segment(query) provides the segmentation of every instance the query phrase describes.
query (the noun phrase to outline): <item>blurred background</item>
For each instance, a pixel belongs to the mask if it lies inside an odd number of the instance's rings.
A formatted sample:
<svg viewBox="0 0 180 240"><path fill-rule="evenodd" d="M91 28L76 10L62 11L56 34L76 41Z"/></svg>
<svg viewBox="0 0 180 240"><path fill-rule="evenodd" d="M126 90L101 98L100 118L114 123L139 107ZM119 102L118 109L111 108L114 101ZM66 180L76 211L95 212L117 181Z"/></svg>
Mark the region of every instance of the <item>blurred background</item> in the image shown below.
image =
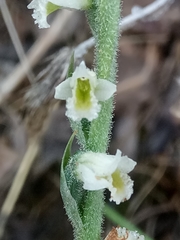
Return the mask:
<svg viewBox="0 0 180 240"><path fill-rule="evenodd" d="M53 99L54 87L65 78L65 73L73 48L92 36L83 11L58 11L47 18L51 25L50 29L38 29L31 16L32 11L26 8L30 0L2 0L0 4L1 8L0 19L0 203L1 207L0 222L0 235L2 240L73 240L72 229L66 217L59 191L59 166L64 149L71 134L68 120L65 116L65 103ZM119 43L118 64L118 90L116 96L116 105L113 120L112 138L109 148L109 153L115 154L117 148L121 149L123 154L127 155L138 163L131 175L134 182L134 193L130 200L117 206L109 202L107 193L107 204L116 212L148 234L154 239L161 240L180 240L180 234L180 1L176 0L171 4L167 5L159 11L135 23L122 33ZM143 7L151 3L151 0L126 0L123 4L122 17L128 16L132 10L141 11L140 7L132 8L136 5ZM77 59L77 64L84 58L89 68L93 67L93 47ZM107 214L104 226L104 236L117 224L112 218L111 214ZM74 152L78 146L74 144ZM8 194L11 186L11 194Z"/></svg>

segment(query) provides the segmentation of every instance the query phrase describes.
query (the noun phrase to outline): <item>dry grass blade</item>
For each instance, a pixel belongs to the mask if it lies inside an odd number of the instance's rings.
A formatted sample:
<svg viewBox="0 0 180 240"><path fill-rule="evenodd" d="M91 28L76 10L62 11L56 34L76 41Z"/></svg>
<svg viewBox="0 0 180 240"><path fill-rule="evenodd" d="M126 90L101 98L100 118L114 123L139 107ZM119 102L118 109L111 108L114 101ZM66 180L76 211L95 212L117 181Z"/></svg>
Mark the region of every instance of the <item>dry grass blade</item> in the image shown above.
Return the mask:
<svg viewBox="0 0 180 240"><path fill-rule="evenodd" d="M6 0L1 0L0 3L1 12L5 23L12 41L13 45L14 45L15 49L20 61L21 65L25 64L28 65L29 65L26 55L23 48L17 32L15 28L14 24L12 20L11 15L9 11L8 7L6 3ZM30 65L28 69L27 67L25 74L26 74L28 78L31 83L33 82L34 76L32 72Z"/></svg>
<svg viewBox="0 0 180 240"><path fill-rule="evenodd" d="M13 183L10 189L2 207L0 215L0 239L2 239L4 231L7 221L13 210L17 200L19 196L24 184L30 169L38 152L39 149L38 138L34 138L36 139L32 139L29 143L29 145L24 157L14 179Z"/></svg>
<svg viewBox="0 0 180 240"><path fill-rule="evenodd" d="M40 72L37 77L37 82L31 86L29 90L27 92L24 97L25 98L26 106L31 109L39 108L43 103L48 100L52 92L52 88L54 91L54 86L56 82L60 82L66 77L69 64L69 61L72 54L72 49L65 47L60 50L57 54L53 54L53 60L49 63L47 67ZM42 78L42 81L38 81L41 80Z"/></svg>
<svg viewBox="0 0 180 240"><path fill-rule="evenodd" d="M53 23L50 29L46 33L46 34L39 39L32 47L27 55L27 59L30 63L24 62L18 65L10 75L5 80L1 87L0 96L0 105L4 101L13 90L20 84L22 80L25 76L27 71L29 71L30 67L33 67L56 39L60 32L62 30L73 13L70 11L63 10L56 18ZM136 22L141 19L148 16L159 9L163 6L168 3L172 3L172 0L157 0L143 9L139 12L135 14L131 14L123 19L120 23L121 31L127 30L129 28ZM84 42L77 46L75 53L75 56L81 56L85 54L90 47L94 46L95 41L92 37Z"/></svg>
<svg viewBox="0 0 180 240"><path fill-rule="evenodd" d="M40 138L47 128L49 122L49 118L54 110L56 110L59 105L60 104L54 104L54 103L48 108L50 109L46 109L47 115L47 117L38 123L37 122L39 131L39 133L36 129L36 132L31 135L27 149L27 150L23 158L19 168L15 176L12 184L5 200L2 207L0 214L0 240L3 236L4 230L8 219L12 212L26 180L34 161L39 151L40 145ZM39 114L39 108L35 113ZM29 117L33 119L33 115ZM42 125L40 129L39 125Z"/></svg>
<svg viewBox="0 0 180 240"><path fill-rule="evenodd" d="M39 38L31 48L27 54L28 63L26 62L21 63L23 64L18 64L9 76L5 79L1 85L0 90L0 105L9 95L22 81L30 67L30 66L33 67L41 58L49 48L56 40L60 33L67 23L67 22L73 14L73 12L64 10L58 14L50 28L48 29L44 35Z"/></svg>
<svg viewBox="0 0 180 240"><path fill-rule="evenodd" d="M159 163L159 165L156 169L152 175L151 179L148 181L147 182L144 186L139 192L132 202L131 203L128 209L128 213L129 212L131 216L133 216L137 210L144 200L148 195L155 187L161 179L163 176L167 168L167 160L166 158L162 158L161 160L163 160L160 162L164 162L165 159L166 163L166 164L163 164Z"/></svg>

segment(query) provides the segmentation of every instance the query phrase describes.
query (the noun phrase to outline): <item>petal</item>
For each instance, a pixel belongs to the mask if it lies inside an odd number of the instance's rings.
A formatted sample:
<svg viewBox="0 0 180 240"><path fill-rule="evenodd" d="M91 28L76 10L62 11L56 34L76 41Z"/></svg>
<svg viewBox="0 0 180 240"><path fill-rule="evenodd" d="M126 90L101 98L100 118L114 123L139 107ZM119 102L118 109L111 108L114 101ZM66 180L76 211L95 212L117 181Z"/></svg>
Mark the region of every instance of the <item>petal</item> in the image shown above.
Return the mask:
<svg viewBox="0 0 180 240"><path fill-rule="evenodd" d="M94 97L91 98L91 107L87 108L76 108L75 103L76 103L76 99L73 97L68 99L67 98L66 106L67 110L66 112L66 116L70 118L74 121L79 121L83 119L81 118L85 118L91 121L97 118L101 108L101 107L100 103L99 105L97 99Z"/></svg>
<svg viewBox="0 0 180 240"><path fill-rule="evenodd" d="M104 177L109 176L114 172L117 167L118 162L116 160L114 156L101 153L87 152L83 154L80 157L78 162L84 165L90 169L94 172L96 176Z"/></svg>
<svg viewBox="0 0 180 240"><path fill-rule="evenodd" d="M122 152L119 150L117 150L116 154L116 158L119 163L118 164L118 168L121 172L128 173L132 171L136 165L136 162L126 156L122 156Z"/></svg>
<svg viewBox="0 0 180 240"><path fill-rule="evenodd" d="M78 164L77 170L79 178L84 184L83 183L83 188L87 190L98 190L106 188L108 185L108 183L106 179L96 176L94 172L90 169L84 165L80 164Z"/></svg>
<svg viewBox="0 0 180 240"><path fill-rule="evenodd" d="M78 78L82 78L89 79L89 80L91 84L92 88L95 88L97 84L97 78L95 72L86 67L85 63L83 60L78 67L77 66L74 72L72 77L73 81L72 80L71 86L73 87L75 83Z"/></svg>
<svg viewBox="0 0 180 240"><path fill-rule="evenodd" d="M127 174L123 173L119 173L120 175L120 177L123 183L124 184L120 186L120 188L115 187L113 186L113 182L110 184L108 188L111 193L111 196L110 201L113 201L117 203L115 204L120 204L120 203L125 201L129 199L131 196L133 192L133 182Z"/></svg>
<svg viewBox="0 0 180 240"><path fill-rule="evenodd" d="M61 83L55 88L55 93L54 98L57 99L65 100L71 97L72 97L72 90L70 86L70 84L71 78L69 78L65 80Z"/></svg>
<svg viewBox="0 0 180 240"><path fill-rule="evenodd" d="M81 9L85 9L88 8L91 4L91 0L50 0L51 3L52 1L52 3L65 8Z"/></svg>
<svg viewBox="0 0 180 240"><path fill-rule="evenodd" d="M95 93L96 96L99 101L104 101L109 99L116 91L116 85L106 80L102 79L98 79L98 85L96 86Z"/></svg>
<svg viewBox="0 0 180 240"><path fill-rule="evenodd" d="M47 11L46 7L48 3L48 0L34 0L26 7L29 9L33 9L33 13L32 16L35 20L35 24L38 24L39 28L49 28L50 26L47 22Z"/></svg>

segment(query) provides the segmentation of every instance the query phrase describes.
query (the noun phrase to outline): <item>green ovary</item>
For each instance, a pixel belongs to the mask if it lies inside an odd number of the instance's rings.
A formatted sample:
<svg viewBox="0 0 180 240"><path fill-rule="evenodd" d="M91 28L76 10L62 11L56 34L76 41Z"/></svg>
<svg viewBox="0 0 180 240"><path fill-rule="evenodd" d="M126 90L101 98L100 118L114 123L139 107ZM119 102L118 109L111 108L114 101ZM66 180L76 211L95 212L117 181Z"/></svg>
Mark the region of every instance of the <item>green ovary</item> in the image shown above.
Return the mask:
<svg viewBox="0 0 180 240"><path fill-rule="evenodd" d="M48 2L46 6L46 12L47 16L53 12L61 8L61 7L50 2Z"/></svg>
<svg viewBox="0 0 180 240"><path fill-rule="evenodd" d="M76 99L75 106L77 109L88 109L90 108L92 104L91 102L91 98L90 91L91 93L91 88L90 84L89 79L85 79L79 78L77 80L76 90L75 91L75 95Z"/></svg>
<svg viewBox="0 0 180 240"><path fill-rule="evenodd" d="M122 191L124 188L124 183L119 171L120 170L116 170L112 175L113 182L112 183L113 187L117 188L119 190L117 191Z"/></svg>

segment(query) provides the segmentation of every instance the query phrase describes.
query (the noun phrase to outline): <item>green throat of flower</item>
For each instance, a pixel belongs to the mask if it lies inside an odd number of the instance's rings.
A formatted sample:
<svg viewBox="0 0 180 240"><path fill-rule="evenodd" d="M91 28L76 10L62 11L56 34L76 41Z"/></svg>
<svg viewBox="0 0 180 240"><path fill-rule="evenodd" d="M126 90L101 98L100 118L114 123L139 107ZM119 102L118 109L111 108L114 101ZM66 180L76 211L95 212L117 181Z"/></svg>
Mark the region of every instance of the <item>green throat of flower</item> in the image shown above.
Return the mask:
<svg viewBox="0 0 180 240"><path fill-rule="evenodd" d="M78 77L77 82L75 94L75 98L76 100L75 105L76 109L89 109L91 106L92 105L91 100L91 96L90 91L91 93L91 87L89 79L79 78Z"/></svg>
<svg viewBox="0 0 180 240"><path fill-rule="evenodd" d="M61 7L50 2L48 2L46 6L46 12L47 16L53 12L60 9Z"/></svg>
<svg viewBox="0 0 180 240"><path fill-rule="evenodd" d="M116 170L112 175L113 182L112 183L113 187L117 188L119 190L117 191L122 191L124 188L124 183L119 171L120 170Z"/></svg>

